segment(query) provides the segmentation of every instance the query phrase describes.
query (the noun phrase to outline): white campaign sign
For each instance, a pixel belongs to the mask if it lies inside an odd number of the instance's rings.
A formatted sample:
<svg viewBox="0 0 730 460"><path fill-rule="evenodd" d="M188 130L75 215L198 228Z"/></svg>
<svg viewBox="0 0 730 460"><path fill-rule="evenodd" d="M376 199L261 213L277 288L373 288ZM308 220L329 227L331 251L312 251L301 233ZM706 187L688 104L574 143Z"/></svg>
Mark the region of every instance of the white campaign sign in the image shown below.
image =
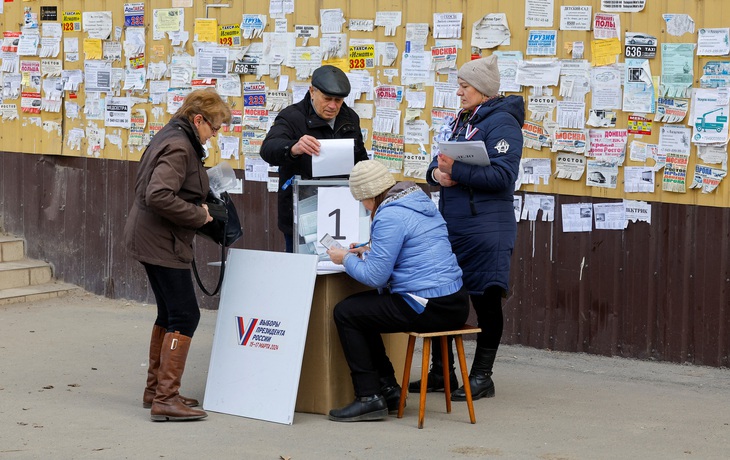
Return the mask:
<svg viewBox="0 0 730 460"><path fill-rule="evenodd" d="M203 406L207 410L292 425L306 337L315 282L318 256L314 255L230 249L222 288ZM282 289L281 279L286 280L286 289Z"/></svg>
<svg viewBox="0 0 730 460"><path fill-rule="evenodd" d="M319 187L318 192L317 215L317 242L328 233L345 248L352 242L360 242L360 224L359 219L360 205L352 196L348 187Z"/></svg>

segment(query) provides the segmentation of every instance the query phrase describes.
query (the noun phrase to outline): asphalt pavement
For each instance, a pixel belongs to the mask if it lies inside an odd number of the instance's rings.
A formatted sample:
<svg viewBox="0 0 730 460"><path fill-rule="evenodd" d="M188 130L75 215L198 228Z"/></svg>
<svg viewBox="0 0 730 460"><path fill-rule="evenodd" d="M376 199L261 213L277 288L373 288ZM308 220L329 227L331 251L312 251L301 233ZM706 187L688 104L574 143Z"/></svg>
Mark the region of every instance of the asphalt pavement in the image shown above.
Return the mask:
<svg viewBox="0 0 730 460"><path fill-rule="evenodd" d="M0 459L195 459L529 459L552 460L598 459L730 459L730 370L539 350L516 346L501 346L495 367L496 397L475 402L477 423L471 426L465 403L453 403L453 412L447 415L442 393L429 394L424 429L417 429L418 402L412 395L402 419L391 416L381 422L339 423L329 421L325 415L297 413L291 426L211 412L203 421L179 423L151 423L148 410L140 405L146 374L147 345L155 311L153 306L81 293L67 297L0 307ZM196 333L183 380L182 393L203 400L216 312L203 311L200 327ZM472 360L474 342L467 342L467 362Z"/></svg>

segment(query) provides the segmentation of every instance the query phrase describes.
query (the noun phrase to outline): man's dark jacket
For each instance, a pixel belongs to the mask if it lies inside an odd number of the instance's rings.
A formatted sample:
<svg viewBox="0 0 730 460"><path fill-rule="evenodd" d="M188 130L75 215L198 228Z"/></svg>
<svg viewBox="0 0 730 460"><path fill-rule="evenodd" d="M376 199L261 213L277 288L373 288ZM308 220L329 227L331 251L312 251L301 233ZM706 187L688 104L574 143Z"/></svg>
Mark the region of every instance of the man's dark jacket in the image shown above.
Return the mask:
<svg viewBox="0 0 730 460"><path fill-rule="evenodd" d="M260 153L262 158L270 164L279 167L278 214L278 227L286 235L293 234L293 207L292 190L290 179L297 174L303 179L312 179L311 156L305 154L294 158L290 152L291 147L304 135L310 135L318 139L354 139L354 163L368 159L362 136L358 114L344 103L335 121L334 131L328 123L317 115L312 105L309 91L302 100L282 110L276 118L273 125L263 142Z"/></svg>

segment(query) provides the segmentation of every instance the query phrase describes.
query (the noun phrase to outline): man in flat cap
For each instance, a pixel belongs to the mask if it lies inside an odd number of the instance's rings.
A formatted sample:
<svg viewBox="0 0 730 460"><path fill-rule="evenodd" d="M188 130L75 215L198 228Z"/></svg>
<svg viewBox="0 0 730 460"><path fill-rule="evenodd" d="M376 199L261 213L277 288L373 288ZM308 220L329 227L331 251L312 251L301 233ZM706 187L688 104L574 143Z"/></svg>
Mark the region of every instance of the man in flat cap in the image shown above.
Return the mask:
<svg viewBox="0 0 730 460"><path fill-rule="evenodd" d="M342 70L330 65L325 65L314 71L309 91L302 100L283 109L276 118L273 125L263 142L260 153L262 158L270 164L279 167L278 214L278 227L284 233L287 252L293 252L293 202L291 180L296 175L300 175L302 179L312 179L312 155L318 155L320 148L319 139L354 139L354 163L368 159L362 136L358 114L344 103L344 98L349 95L351 88L348 78Z"/></svg>

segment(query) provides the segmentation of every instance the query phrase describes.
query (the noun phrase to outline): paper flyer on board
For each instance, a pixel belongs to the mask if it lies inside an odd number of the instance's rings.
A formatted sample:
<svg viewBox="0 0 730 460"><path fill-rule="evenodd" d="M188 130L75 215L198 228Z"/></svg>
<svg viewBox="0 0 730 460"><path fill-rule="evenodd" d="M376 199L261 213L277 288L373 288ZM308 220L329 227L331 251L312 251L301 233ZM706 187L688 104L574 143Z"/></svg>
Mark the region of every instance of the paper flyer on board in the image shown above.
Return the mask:
<svg viewBox="0 0 730 460"><path fill-rule="evenodd" d="M695 171L693 181L689 188L697 189L701 189L702 193L705 194L714 192L727 174L726 169L714 168L709 166L697 164L695 167Z"/></svg>
<svg viewBox="0 0 730 460"><path fill-rule="evenodd" d="M660 95L671 97L687 97L693 84L694 55L695 43L662 43L661 48L661 78Z"/></svg>
<svg viewBox="0 0 730 460"><path fill-rule="evenodd" d="M698 30L697 49L697 56L727 56L730 52L730 28L701 28Z"/></svg>
<svg viewBox="0 0 730 460"><path fill-rule="evenodd" d="M637 59L627 58L625 68L625 78L623 100L623 112L653 113L655 104L655 93L648 59Z"/></svg>
<svg viewBox="0 0 730 460"><path fill-rule="evenodd" d="M580 180L585 170L586 164L586 157L582 155L569 153L559 153L556 160L556 170L555 177L559 179L566 179L576 181Z"/></svg>
<svg viewBox="0 0 730 460"><path fill-rule="evenodd" d="M609 66L593 67L591 70L591 105L593 109L600 109L609 110L622 108L622 79L621 67L614 65Z"/></svg>
<svg viewBox="0 0 730 460"><path fill-rule="evenodd" d="M554 20L554 0L525 0L525 18L524 27L552 27Z"/></svg>
<svg viewBox="0 0 730 460"><path fill-rule="evenodd" d="M570 204L561 204L561 211L563 232L590 232L593 227L593 208L591 203L574 203Z"/></svg>
<svg viewBox="0 0 730 460"><path fill-rule="evenodd" d="M540 210L542 213L542 221L547 222L554 222L555 202L555 197L550 195L530 194L525 194L524 206L522 212L521 218L527 220L536 221Z"/></svg>
<svg viewBox="0 0 730 460"><path fill-rule="evenodd" d="M510 45L510 41L511 35L508 24L506 13L491 13L484 16L479 20L473 23L472 30L471 46L483 49L494 48L498 46L505 46Z"/></svg>
<svg viewBox="0 0 730 460"><path fill-rule="evenodd" d="M655 172L653 167L649 166L626 166L624 169L624 192L629 193L653 193L655 189Z"/></svg>
<svg viewBox="0 0 730 460"><path fill-rule="evenodd" d="M666 125L660 128L659 144L658 151L659 156L665 158L664 174L662 182L662 190L667 191L682 193L686 192L686 178L688 162L690 154L690 137L691 133L690 129L682 126Z"/></svg>
<svg viewBox="0 0 730 460"><path fill-rule="evenodd" d="M716 89L696 89L693 91L692 104L692 114L691 123L693 127L692 141L697 144L709 144L726 143L728 140L728 114L730 111L730 94L727 88L720 88Z"/></svg>
<svg viewBox="0 0 730 460"><path fill-rule="evenodd" d="M626 227L626 221L625 206L623 202L618 203L593 203L594 210L595 224L596 229L621 230Z"/></svg>
<svg viewBox="0 0 730 460"><path fill-rule="evenodd" d="M644 222L651 224L651 214L652 204L642 201L629 200L625 199L623 201L625 210L626 226L627 228L629 222L633 223Z"/></svg>
<svg viewBox="0 0 730 460"><path fill-rule="evenodd" d="M643 10L646 4L646 0L601 0L601 10L608 12L638 12Z"/></svg>
<svg viewBox="0 0 730 460"><path fill-rule="evenodd" d="M560 30L591 31L592 10L592 6L588 5L582 6L560 6Z"/></svg>
<svg viewBox="0 0 730 460"><path fill-rule="evenodd" d="M589 135L590 147L589 156L608 163L618 164L620 165L624 163L626 147L628 139L628 131L625 129L589 129Z"/></svg>
<svg viewBox="0 0 730 460"><path fill-rule="evenodd" d="M604 162L599 160L588 159L586 169L586 185L590 187L594 187L614 189L617 187L619 173L617 164Z"/></svg>

